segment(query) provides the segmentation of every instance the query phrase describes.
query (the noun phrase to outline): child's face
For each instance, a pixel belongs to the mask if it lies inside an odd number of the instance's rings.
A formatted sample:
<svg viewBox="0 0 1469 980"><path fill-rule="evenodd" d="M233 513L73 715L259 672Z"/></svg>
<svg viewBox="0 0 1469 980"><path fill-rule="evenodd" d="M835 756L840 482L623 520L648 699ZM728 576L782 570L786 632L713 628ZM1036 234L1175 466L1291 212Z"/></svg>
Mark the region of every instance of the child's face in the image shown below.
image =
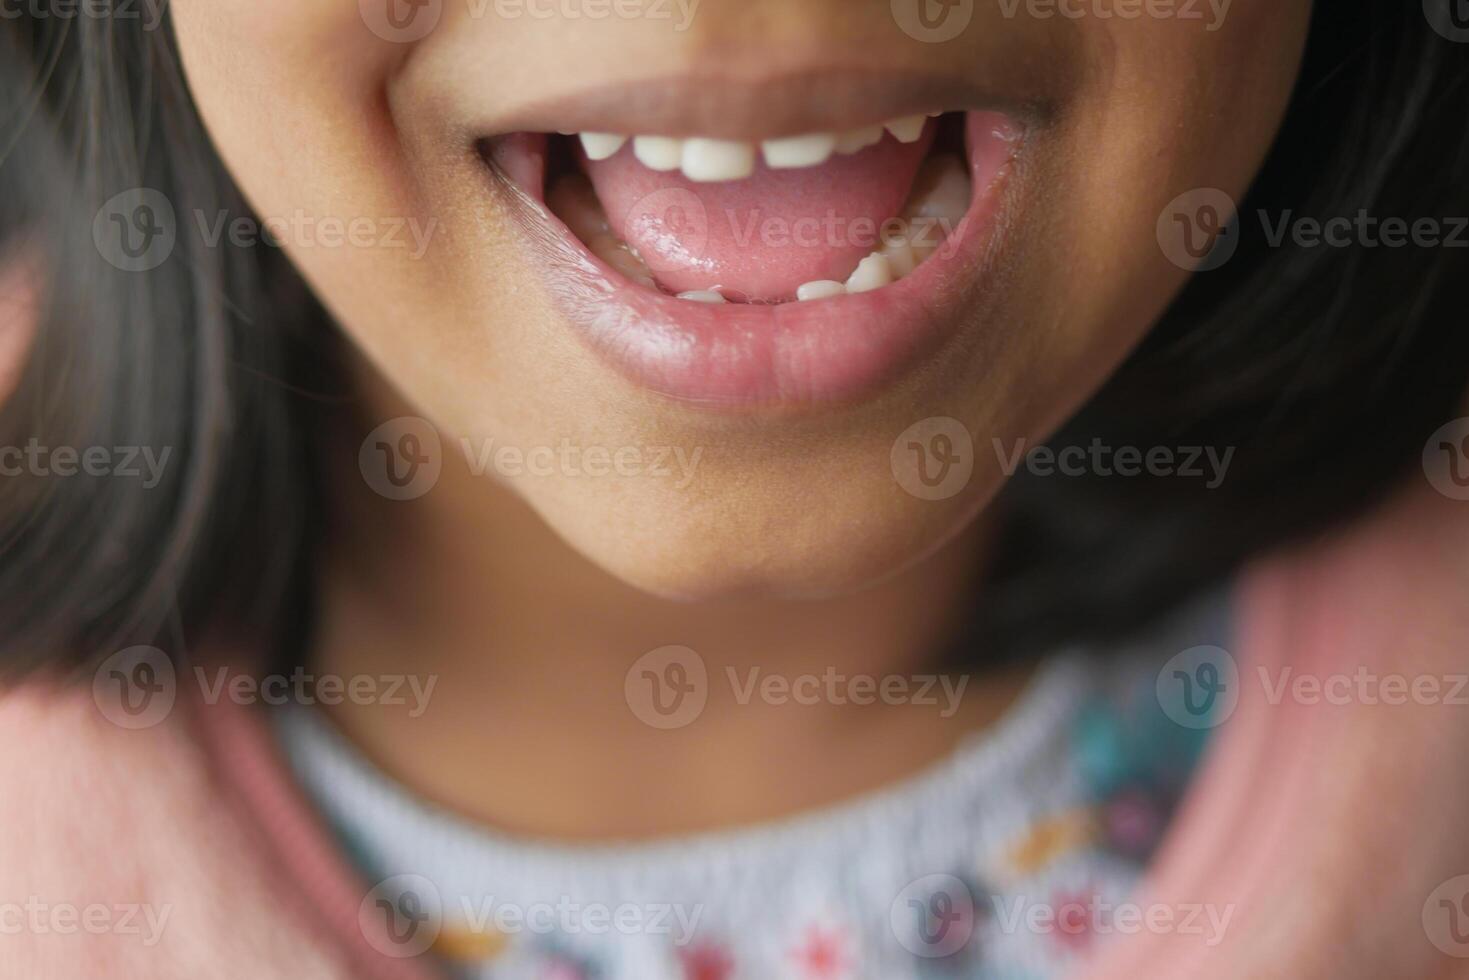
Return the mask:
<svg viewBox="0 0 1469 980"><path fill-rule="evenodd" d="M514 488L573 546L629 582L664 593L701 597L733 593L819 594L848 590L901 568L954 536L999 488L1017 451L1042 439L1100 385L1184 283L1183 228L1169 208L1182 193L1214 187L1239 200L1267 149L1289 95L1309 17L1308 0L250 0L175 0L173 10L192 90L225 161L261 216L274 219L287 252L378 371L443 432L446 455L463 449ZM684 145L667 173L656 170L657 142L591 164L564 139L551 140L547 173L538 139L490 140L507 133L603 132L717 138L755 144L796 134L844 131L933 110L951 112L911 144L895 139L820 164L740 176L749 164L741 145ZM887 238L951 233L945 245L895 284L827 299L791 301L800 282L845 278L880 241L883 221L920 210L940 220L889 226ZM527 204L491 170L488 156L574 228ZM752 303L699 303L663 293L715 287ZM971 117L966 144L959 109L1001 114ZM947 153L964 164L945 174L935 161Z"/></svg>

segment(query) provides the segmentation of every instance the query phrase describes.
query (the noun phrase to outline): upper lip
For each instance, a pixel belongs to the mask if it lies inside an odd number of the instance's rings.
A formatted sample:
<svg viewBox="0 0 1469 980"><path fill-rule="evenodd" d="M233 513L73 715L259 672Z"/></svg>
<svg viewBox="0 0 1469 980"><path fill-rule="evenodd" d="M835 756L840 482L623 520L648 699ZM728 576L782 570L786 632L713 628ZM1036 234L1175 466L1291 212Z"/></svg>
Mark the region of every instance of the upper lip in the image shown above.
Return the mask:
<svg viewBox="0 0 1469 980"><path fill-rule="evenodd" d="M1000 108L1023 117L1025 108L1010 103L1005 97L953 76L916 74L880 75L858 72L802 72L742 81L716 75L643 80L609 87L601 87L529 103L471 124L477 138L521 131L647 133L679 137L700 136L739 140L757 140L861 126L911 114L974 108Z"/></svg>
<svg viewBox="0 0 1469 980"><path fill-rule="evenodd" d="M488 78L483 86L472 81L484 69L472 66L466 73L471 81L435 87L431 116L442 118L450 129L443 134L465 146L486 138L519 132L595 132L695 136L752 141L865 126L916 113L993 108L1026 123L1045 123L1065 97L1072 73L1059 64L1049 73L1035 73L1022 58L1015 65L973 65L966 71L807 65L742 70L723 63L601 85L580 84L558 92L550 81L538 96L508 91ZM406 123L425 107L412 98L395 108Z"/></svg>

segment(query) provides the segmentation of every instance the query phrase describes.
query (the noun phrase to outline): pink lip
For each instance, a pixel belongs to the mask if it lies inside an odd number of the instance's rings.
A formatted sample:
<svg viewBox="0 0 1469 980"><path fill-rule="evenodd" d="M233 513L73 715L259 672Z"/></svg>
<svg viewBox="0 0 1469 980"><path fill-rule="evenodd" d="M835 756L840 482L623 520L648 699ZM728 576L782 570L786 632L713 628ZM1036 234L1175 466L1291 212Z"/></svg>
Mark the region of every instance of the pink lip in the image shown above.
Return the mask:
<svg viewBox="0 0 1469 980"><path fill-rule="evenodd" d="M591 253L552 213L500 173L496 185L510 192L511 205L554 304L596 353L638 385L673 398L716 409L836 402L854 399L890 381L918 359L934 351L958 325L965 298L984 279L1002 218L1002 188L1022 143L1022 132L1009 117L990 112L970 112L966 121L966 140L975 193L968 213L939 250L910 275L880 290L830 299L777 305L705 304L681 300L630 282Z"/></svg>

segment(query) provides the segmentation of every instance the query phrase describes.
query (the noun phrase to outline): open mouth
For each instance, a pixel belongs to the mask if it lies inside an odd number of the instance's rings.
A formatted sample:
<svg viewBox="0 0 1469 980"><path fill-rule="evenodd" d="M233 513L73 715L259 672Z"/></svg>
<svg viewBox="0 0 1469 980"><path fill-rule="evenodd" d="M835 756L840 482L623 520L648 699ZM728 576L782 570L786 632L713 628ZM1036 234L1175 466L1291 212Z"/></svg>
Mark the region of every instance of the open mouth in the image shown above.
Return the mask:
<svg viewBox="0 0 1469 980"><path fill-rule="evenodd" d="M997 111L924 111L851 128L747 140L688 135L524 131L480 140L478 148L510 200L554 300L594 347L637 382L671 396L702 403L755 404L826 401L853 397L891 377L942 339L980 275L995 239L1004 182L1023 137L1014 119Z"/></svg>

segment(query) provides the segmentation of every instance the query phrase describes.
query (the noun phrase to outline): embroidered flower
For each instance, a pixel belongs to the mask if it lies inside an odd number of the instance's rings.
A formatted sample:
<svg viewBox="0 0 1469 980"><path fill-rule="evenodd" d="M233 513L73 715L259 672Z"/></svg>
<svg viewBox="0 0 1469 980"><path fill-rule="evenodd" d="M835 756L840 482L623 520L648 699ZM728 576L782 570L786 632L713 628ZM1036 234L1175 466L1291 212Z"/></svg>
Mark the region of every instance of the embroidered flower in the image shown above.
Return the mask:
<svg viewBox="0 0 1469 980"><path fill-rule="evenodd" d="M854 966L854 959L847 931L839 926L824 924L816 924L807 928L791 955L802 977L811 980L840 980L850 976Z"/></svg>
<svg viewBox="0 0 1469 980"><path fill-rule="evenodd" d="M683 971L684 980L726 980L733 976L735 962L731 953L723 947L712 943L703 943L695 946L678 949L678 958Z"/></svg>

